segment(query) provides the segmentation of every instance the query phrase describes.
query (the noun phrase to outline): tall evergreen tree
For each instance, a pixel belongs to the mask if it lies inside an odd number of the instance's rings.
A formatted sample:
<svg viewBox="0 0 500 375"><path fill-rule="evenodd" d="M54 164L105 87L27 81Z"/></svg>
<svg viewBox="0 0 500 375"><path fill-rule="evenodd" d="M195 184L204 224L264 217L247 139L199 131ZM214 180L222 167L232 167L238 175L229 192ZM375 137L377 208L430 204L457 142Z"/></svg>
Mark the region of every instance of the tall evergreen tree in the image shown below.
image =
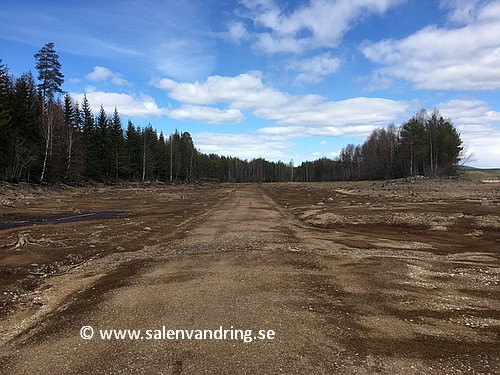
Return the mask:
<svg viewBox="0 0 500 375"><path fill-rule="evenodd" d="M58 56L54 48L54 43L50 42L44 45L41 50L37 52L34 56L37 62L35 67L38 71L38 79L40 82L38 86L42 96L42 110L43 118L42 125L44 129L45 145L45 151L42 171L40 180L43 181L45 176L49 156L52 150L53 135L55 123L54 122L54 114L53 110L54 94L62 92L61 86L64 81L64 75L60 72L61 66Z"/></svg>
<svg viewBox="0 0 500 375"><path fill-rule="evenodd" d="M6 65L2 64L2 60L0 58L0 179L5 179L5 172L7 165L10 152L10 147L12 140L11 111L13 84L9 71Z"/></svg>
<svg viewBox="0 0 500 375"><path fill-rule="evenodd" d="M34 56L37 62L35 67L38 71L38 79L40 82L38 86L41 91L43 98L51 101L56 93L62 93L61 87L64 81L64 75L60 72L61 66L59 62L59 57L54 48L54 43L50 42L44 45Z"/></svg>
<svg viewBox="0 0 500 375"><path fill-rule="evenodd" d="M124 139L122 125L116 106L110 123L109 132L109 147L109 152L111 160L111 169L116 182L119 178L121 167L121 160L122 156Z"/></svg>
<svg viewBox="0 0 500 375"><path fill-rule="evenodd" d="M405 160L404 175L408 176L423 175L426 171L426 159L429 152L429 141L426 126L426 111L422 111L401 126L400 132L399 149L399 157L403 160Z"/></svg>
<svg viewBox="0 0 500 375"><path fill-rule="evenodd" d="M190 133L186 132L183 132L180 139L179 150L180 164L179 179L186 181L191 181L193 176L192 175L193 164L196 150L195 150L193 142Z"/></svg>
<svg viewBox="0 0 500 375"><path fill-rule="evenodd" d="M65 180L73 180L81 178L82 170L82 163L81 159L82 153L80 141L81 141L81 119L78 102L73 102L72 97L67 93L64 98L64 106L63 110L64 116L64 123L66 131L65 134L67 139L66 146L66 163Z"/></svg>
<svg viewBox="0 0 500 375"><path fill-rule="evenodd" d="M85 164L85 172L84 174L86 179L96 180L100 178L100 165L102 161L99 158L99 142L91 106L85 94L81 105L82 131L83 148Z"/></svg>
<svg viewBox="0 0 500 375"><path fill-rule="evenodd" d="M125 170L127 174L127 178L130 180L138 180L142 170L141 165L141 152L142 148L141 135L140 129L136 128L133 123L129 120L127 125L127 129L125 135L126 158L125 165Z"/></svg>
<svg viewBox="0 0 500 375"><path fill-rule="evenodd" d="M39 123L41 107L39 103L39 99L33 77L30 73L25 73L16 79L14 86L11 110L12 122L12 139L6 177L15 180L30 180L33 173L40 171L38 163L42 155L42 145L40 139L41 137Z"/></svg>
<svg viewBox="0 0 500 375"><path fill-rule="evenodd" d="M108 150L108 131L109 123L107 115L102 103L97 117L96 128L96 137L98 153L97 154L100 161L98 167L99 180L107 180L111 169L110 166L110 156Z"/></svg>

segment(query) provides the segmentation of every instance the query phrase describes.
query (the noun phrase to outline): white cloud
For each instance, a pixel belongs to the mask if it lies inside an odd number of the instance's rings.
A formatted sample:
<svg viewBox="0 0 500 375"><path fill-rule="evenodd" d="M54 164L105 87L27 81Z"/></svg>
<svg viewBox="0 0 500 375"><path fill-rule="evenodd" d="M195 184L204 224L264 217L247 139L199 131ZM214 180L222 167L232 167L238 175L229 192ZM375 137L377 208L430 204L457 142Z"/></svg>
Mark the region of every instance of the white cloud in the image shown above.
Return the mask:
<svg viewBox="0 0 500 375"><path fill-rule="evenodd" d="M173 38L157 45L151 53L151 58L156 68L168 76L177 79L190 80L195 79L201 76L207 76L212 71L216 64L216 59L209 47L202 39L198 40L187 38Z"/></svg>
<svg viewBox="0 0 500 375"><path fill-rule="evenodd" d="M273 139L280 140L285 140L309 137L317 136L328 137L354 137L360 139L364 139L375 129L379 127L375 125L364 125L362 126L344 126L340 127L332 126L317 127L297 126L275 126L262 128L257 131L261 134L265 135Z"/></svg>
<svg viewBox="0 0 500 375"><path fill-rule="evenodd" d="M151 84L167 91L169 96L182 104L181 108L170 113L177 118L196 119L210 123L237 122L243 118L242 111L250 111L256 117L285 126L270 126L259 130L260 134L277 139L287 139L321 135L328 136L367 136L375 127L382 127L392 122L400 122L407 118L410 113L416 110L414 103L380 98L357 97L334 102L317 95L307 95L301 96L291 95L265 85L257 72L252 72L233 77L211 76L205 82L179 83L169 79L152 79ZM228 105L232 112L211 107L198 107L202 105Z"/></svg>
<svg viewBox="0 0 500 375"><path fill-rule="evenodd" d="M231 156L249 160L252 159L262 157L268 160L279 161L290 160L292 156L287 150L294 144L289 142L278 141L270 140L262 136L254 136L247 134L231 134L202 132L191 135L197 148L202 152L207 153L213 153L226 156Z"/></svg>
<svg viewBox="0 0 500 375"><path fill-rule="evenodd" d="M150 96L141 96L140 98L136 98L130 95L119 93L115 93L98 91L86 92L86 96L90 104L93 111L97 111L102 104L107 113L111 114L116 107L121 115L141 118L158 117L167 114L168 110L160 108ZM75 98L80 103L82 103L84 93L72 93L71 96Z"/></svg>
<svg viewBox="0 0 500 375"><path fill-rule="evenodd" d="M87 75L86 78L91 81L103 81L108 79L112 74L111 70L108 69L103 67L97 66L95 66L92 72Z"/></svg>
<svg viewBox="0 0 500 375"><path fill-rule="evenodd" d="M248 39L250 35L244 23L238 21L234 21L229 23L228 27L228 31L229 37L232 41L239 42L243 40Z"/></svg>
<svg viewBox="0 0 500 375"><path fill-rule="evenodd" d="M327 48L337 47L344 34L358 21L360 16L375 14L382 14L394 5L400 3L400 0L365 0L361 1L343 0L312 0L306 5L298 7L289 13L272 0L246 0L242 2L246 9L242 15L252 20L256 31L256 47L270 53L279 52L287 52L300 53L307 49L329 47Z"/></svg>
<svg viewBox="0 0 500 375"><path fill-rule="evenodd" d="M71 84L76 84L81 83L81 79L79 78L69 78L68 82Z"/></svg>
<svg viewBox="0 0 500 375"><path fill-rule="evenodd" d="M440 0L440 7L449 10L448 20L457 23L462 24L466 24L473 21L476 16L479 9L484 0Z"/></svg>
<svg viewBox="0 0 500 375"><path fill-rule="evenodd" d="M260 108L255 110L254 114L258 116L281 124L292 125L306 125L329 128L338 128L339 132L344 131L339 128L370 126L371 127L385 126L390 123L404 118L413 105L408 102L377 98L358 97L335 102L327 101L314 97L310 98L306 97L297 97L287 105L279 109L269 108Z"/></svg>
<svg viewBox="0 0 500 375"><path fill-rule="evenodd" d="M385 40L375 43L366 43L359 48L368 59L384 67L375 71L374 75L378 80L382 77L401 79L408 81L415 87L419 89L442 90L491 90L500 88L500 38L500 2L491 2L485 5L477 1L473 3L477 8L467 10L467 15L468 24L458 28L439 28L435 26L428 26L403 39L397 40ZM461 17L452 13L450 17L457 19ZM473 16L473 20L468 19Z"/></svg>
<svg viewBox="0 0 500 375"><path fill-rule="evenodd" d="M150 83L154 86L168 91L171 98L183 103L197 105L206 105L218 103L230 103L234 107L242 109L263 106L276 106L286 103L288 100L287 96L279 91L265 86L262 81L260 76L260 72L249 72L235 77L213 76L208 77L205 83L196 82L194 83L178 83L170 79L165 78L161 79L153 79Z"/></svg>
<svg viewBox="0 0 500 375"><path fill-rule="evenodd" d="M461 139L468 148L468 150L474 154L477 160L473 165L479 165L483 167L500 167L500 112L495 111L485 102L478 100L467 100L456 99L441 103L437 107L444 117L449 117L461 135Z"/></svg>
<svg viewBox="0 0 500 375"><path fill-rule="evenodd" d="M131 85L127 80L126 81L120 73L115 73L107 68L99 66L95 66L92 72L86 75L86 79L93 82L104 82L106 81L118 86Z"/></svg>
<svg viewBox="0 0 500 375"><path fill-rule="evenodd" d="M288 64L287 68L299 72L295 79L296 83L302 83L309 82L318 83L326 76L337 72L340 67L341 63L340 59L331 56L331 53L328 52L323 54L315 56L309 59L295 60Z"/></svg>
<svg viewBox="0 0 500 375"><path fill-rule="evenodd" d="M177 120L192 120L204 122L210 124L223 124L238 123L243 121L244 117L240 110L236 109L230 109L224 110L216 108L208 107L187 105L171 111L169 114L170 117Z"/></svg>

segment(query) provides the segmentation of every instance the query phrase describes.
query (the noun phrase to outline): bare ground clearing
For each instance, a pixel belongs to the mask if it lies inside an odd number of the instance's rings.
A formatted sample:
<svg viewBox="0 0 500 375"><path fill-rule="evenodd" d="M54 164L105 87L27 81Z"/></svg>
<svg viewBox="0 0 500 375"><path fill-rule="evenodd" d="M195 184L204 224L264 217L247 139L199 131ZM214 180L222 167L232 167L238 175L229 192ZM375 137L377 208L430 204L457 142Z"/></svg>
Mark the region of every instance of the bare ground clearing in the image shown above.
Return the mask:
<svg viewBox="0 0 500 375"><path fill-rule="evenodd" d="M273 373L497 373L500 368L500 196L497 184L426 180L352 183L185 186L54 188L1 186L0 228L0 372L12 374L37 373ZM275 340L255 340L249 344L239 340L81 340L80 328L86 324L98 329L216 329L220 327L276 331Z"/></svg>

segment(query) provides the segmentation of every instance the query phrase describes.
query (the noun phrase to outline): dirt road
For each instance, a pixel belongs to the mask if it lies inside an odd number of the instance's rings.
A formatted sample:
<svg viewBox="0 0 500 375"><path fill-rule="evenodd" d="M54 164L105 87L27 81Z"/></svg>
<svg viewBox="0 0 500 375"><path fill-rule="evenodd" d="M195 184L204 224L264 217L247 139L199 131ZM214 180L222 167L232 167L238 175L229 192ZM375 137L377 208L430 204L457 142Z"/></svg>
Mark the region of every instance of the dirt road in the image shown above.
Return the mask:
<svg viewBox="0 0 500 375"><path fill-rule="evenodd" d="M48 281L49 285L37 292L44 307L24 316L17 313L4 319L0 352L0 372L8 374L44 373L84 374L137 373L179 374L218 373L258 374L291 373L303 374L358 373L494 373L500 370L500 312L499 288L500 272L498 254L470 253L439 254L432 251L432 240L384 237L374 239L371 235L317 228L306 225L285 205L279 204L259 185L228 186L217 200L178 227L176 238L162 237L160 242L137 251L112 254L88 262ZM169 330L210 330L216 335L226 329L226 339L167 339L162 336ZM137 339L102 339L99 330L142 330ZM80 331L83 326L92 326L93 339L83 340L80 333L90 334L90 328ZM373 244L359 247L345 245L347 240ZM172 229L162 226L159 216L156 231L163 233ZM238 330L253 330L245 341Z"/></svg>

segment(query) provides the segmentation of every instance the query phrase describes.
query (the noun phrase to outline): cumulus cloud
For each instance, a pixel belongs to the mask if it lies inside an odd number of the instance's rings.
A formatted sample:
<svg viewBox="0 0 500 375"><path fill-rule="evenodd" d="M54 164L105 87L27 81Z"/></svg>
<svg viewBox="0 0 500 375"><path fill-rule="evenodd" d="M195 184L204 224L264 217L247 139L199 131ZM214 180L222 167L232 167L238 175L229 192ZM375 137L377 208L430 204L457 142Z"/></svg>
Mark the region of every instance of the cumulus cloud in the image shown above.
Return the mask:
<svg viewBox="0 0 500 375"><path fill-rule="evenodd" d="M168 114L168 110L160 108L151 96L142 96L137 98L127 94L98 91L86 92L86 96L91 106L94 111L98 110L102 104L107 113L111 114L116 107L121 115L142 118L157 117ZM81 104L84 94L82 93L72 93L71 96L78 100Z"/></svg>
<svg viewBox="0 0 500 375"><path fill-rule="evenodd" d="M294 60L287 65L288 70L297 71L298 73L295 79L295 83L305 83L309 82L316 83L320 82L325 76L330 75L338 71L340 67L341 63L340 59L331 56L331 53L326 53L312 57L311 59Z"/></svg>
<svg viewBox="0 0 500 375"><path fill-rule="evenodd" d="M109 82L114 85L121 86L130 85L130 83L125 79L123 77L120 73L113 73L110 69L103 67L99 66L95 66L92 72L86 75L86 79L93 82Z"/></svg>
<svg viewBox="0 0 500 375"><path fill-rule="evenodd" d="M215 153L220 155L238 157L244 159L252 159L262 157L268 160L278 161L279 160L290 160L292 157L288 150L294 143L271 140L264 136L245 134L231 134L203 132L201 133L192 134L193 140L199 150L205 153Z"/></svg>
<svg viewBox="0 0 500 375"><path fill-rule="evenodd" d="M253 107L282 105L288 101L287 95L277 90L265 86L262 81L260 72L249 72L235 77L217 76L209 76L204 84L199 82L191 83L179 83L168 78L158 79L153 79L150 83L154 86L168 91L171 98L183 103L197 105L208 105L218 103L230 103L232 107L244 109Z"/></svg>
<svg viewBox="0 0 500 375"><path fill-rule="evenodd" d="M153 79L151 84L168 92L171 98L181 103L182 107L178 110L171 111L179 118L203 118L204 122L219 123L230 118L233 123L243 118L242 111L250 111L256 117L285 126L274 126L261 129L260 133L267 136L287 138L321 135L333 136L340 135L368 135L373 128L387 125L388 123L403 120L414 108L412 103L379 98L358 97L339 101L329 101L318 95L292 95L266 85L258 72L250 72L233 77L211 76L205 82L179 83L170 79ZM201 107L208 106L228 106L233 112Z"/></svg>
<svg viewBox="0 0 500 375"><path fill-rule="evenodd" d="M337 47L342 37L359 19L361 15L383 14L391 7L401 2L398 0L365 0L361 1L343 0L312 0L306 5L298 7L290 12L271 0L246 0L241 2L245 9L242 15L252 21L254 26L256 39L255 46L268 53L283 52L300 53L308 49L328 47L327 48Z"/></svg>
<svg viewBox="0 0 500 375"><path fill-rule="evenodd" d="M177 109L170 111L169 116L174 119L179 120L192 120L204 122L210 124L223 124L238 123L243 121L244 117L240 110L236 109L227 109L227 110L209 107L186 105Z"/></svg>
<svg viewBox="0 0 500 375"><path fill-rule="evenodd" d="M412 106L409 102L377 98L359 97L333 102L312 96L310 97L296 97L286 106L277 110L270 108L260 108L255 110L254 114L258 116L281 124L292 125L308 125L318 127L325 127L325 129L338 128L338 132L345 132L345 129L351 129L355 127L369 126L371 130L375 126L384 126L391 122L404 118Z"/></svg>
<svg viewBox="0 0 500 375"><path fill-rule="evenodd" d="M466 24L473 21L476 16L481 4L485 2L484 0L440 0L440 8L449 10L448 16L448 20L452 22L462 24Z"/></svg>
<svg viewBox="0 0 500 375"><path fill-rule="evenodd" d="M229 23L228 28L228 35L230 39L236 42L239 42L243 40L248 39L250 35L244 23L239 21L234 21Z"/></svg>
<svg viewBox="0 0 500 375"><path fill-rule="evenodd" d="M374 76L378 78L383 77L401 79L409 82L418 89L441 90L492 90L500 88L500 39L496 36L500 35L500 3L495 1L485 4L476 1L472 3L477 7L467 12L468 16L460 18L469 21L465 26L454 28L428 26L403 39L395 40L384 40L374 43L365 43L360 48L365 57L382 67L375 71ZM459 19L458 15L452 15L453 19Z"/></svg>
<svg viewBox="0 0 500 375"><path fill-rule="evenodd" d="M346 126L340 127L332 126L316 127L318 128L303 126L267 127L259 129L258 132L263 135L269 136L273 139L286 140L316 136L329 137L355 137L361 139L365 138L368 135L375 129L379 127L375 125L359 125L357 126Z"/></svg>
<svg viewBox="0 0 500 375"><path fill-rule="evenodd" d="M500 135L500 112L494 111L486 102L474 99L470 100L456 99L438 104L438 108L444 117L449 117L452 121L461 135L462 139L467 146L469 151L475 155L478 165L485 167L500 167Z"/></svg>

